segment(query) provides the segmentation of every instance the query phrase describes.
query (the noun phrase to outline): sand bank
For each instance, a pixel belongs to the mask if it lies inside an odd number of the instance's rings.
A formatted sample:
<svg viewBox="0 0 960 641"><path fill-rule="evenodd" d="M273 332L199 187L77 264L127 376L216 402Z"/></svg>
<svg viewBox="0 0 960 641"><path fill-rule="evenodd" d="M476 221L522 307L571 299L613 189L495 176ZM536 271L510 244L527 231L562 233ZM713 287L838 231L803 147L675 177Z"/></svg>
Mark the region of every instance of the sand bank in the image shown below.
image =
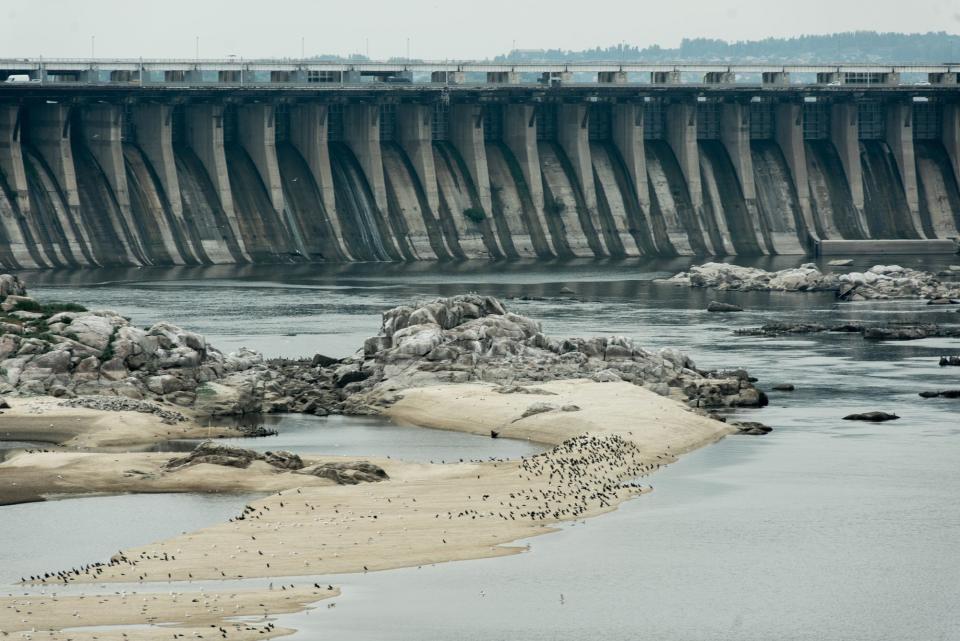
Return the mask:
<svg viewBox="0 0 960 641"><path fill-rule="evenodd" d="M719 439L731 430L727 425L694 413L677 403L631 384L566 381L539 385L547 394L499 394L486 385L461 385L408 390L389 412L391 416L416 424L487 433L494 428L509 436L560 444L557 448L526 460L421 464L379 460L392 479L387 482L349 486L304 487L286 490L253 503L244 518L124 552L126 561L104 568L97 580L113 581L210 579L308 575L375 570L513 553L517 549L504 546L512 541L542 533L562 521L591 516L614 508L623 500L645 489L628 485L629 480L652 472L678 454ZM580 411L552 411L521 418L531 403L576 404Z"/></svg>
<svg viewBox="0 0 960 641"><path fill-rule="evenodd" d="M339 590L324 585L270 590L215 592L125 592L117 594L59 595L50 594L0 598L0 631L17 639L23 638L60 640L111 639L169 640L178 634L186 638L231 639L239 641L268 638L289 634L292 630L273 627L270 623L270 615L300 611L310 604L339 594ZM157 627L92 629L101 626L144 625ZM228 619L242 616L259 618L236 622Z"/></svg>

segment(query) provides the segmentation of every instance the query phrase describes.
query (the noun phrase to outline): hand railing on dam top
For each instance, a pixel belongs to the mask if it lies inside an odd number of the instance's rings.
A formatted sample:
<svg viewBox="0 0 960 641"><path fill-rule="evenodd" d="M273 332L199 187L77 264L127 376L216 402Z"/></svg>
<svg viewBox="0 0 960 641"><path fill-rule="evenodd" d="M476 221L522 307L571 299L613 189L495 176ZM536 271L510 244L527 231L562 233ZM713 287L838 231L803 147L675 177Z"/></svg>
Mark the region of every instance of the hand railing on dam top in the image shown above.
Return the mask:
<svg viewBox="0 0 960 641"><path fill-rule="evenodd" d="M547 62L425 61L339 61L284 59L247 59L233 57L218 59L144 59L38 58L0 59L0 79L5 87L36 84L64 86L86 85L139 87L307 88L318 89L370 84L432 86L443 85L633 85L843 86L848 87L938 85L956 87L960 63L882 65L869 63L802 64L628 62L604 61L559 63Z"/></svg>

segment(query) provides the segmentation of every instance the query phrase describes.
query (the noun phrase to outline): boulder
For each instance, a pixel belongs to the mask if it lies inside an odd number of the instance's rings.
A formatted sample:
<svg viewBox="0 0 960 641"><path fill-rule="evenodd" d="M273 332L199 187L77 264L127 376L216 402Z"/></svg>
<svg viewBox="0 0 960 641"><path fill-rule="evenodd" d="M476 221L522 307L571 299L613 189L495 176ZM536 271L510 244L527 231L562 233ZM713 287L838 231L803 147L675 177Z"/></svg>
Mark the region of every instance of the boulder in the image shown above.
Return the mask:
<svg viewBox="0 0 960 641"><path fill-rule="evenodd" d="M960 398L960 389L952 389L954 390L932 391L928 391L920 392L919 395L924 398L944 398L953 399Z"/></svg>
<svg viewBox="0 0 960 641"><path fill-rule="evenodd" d="M299 471L298 473L307 474L321 478L326 478L334 481L340 485L353 485L365 482L377 482L388 480L389 476L381 467L365 461L355 461L353 462L335 462L319 464Z"/></svg>
<svg viewBox="0 0 960 641"><path fill-rule="evenodd" d="M0 274L0 302L10 296L27 296L27 291L25 285L17 276L9 274Z"/></svg>
<svg viewBox="0 0 960 641"><path fill-rule="evenodd" d="M792 384L786 383L780 383L782 384L777 384L772 387L773 390L778 391L794 391L796 387Z"/></svg>
<svg viewBox="0 0 960 641"><path fill-rule="evenodd" d="M844 417L843 420L851 420L875 422L881 422L900 419L896 414L892 414L880 411L870 411L872 412L850 414Z"/></svg>
<svg viewBox="0 0 960 641"><path fill-rule="evenodd" d="M853 264L853 259L833 259L827 262L829 266L849 266Z"/></svg>
<svg viewBox="0 0 960 641"><path fill-rule="evenodd" d="M737 305L716 301L712 301L708 304L707 311L710 312L742 312L743 308Z"/></svg>

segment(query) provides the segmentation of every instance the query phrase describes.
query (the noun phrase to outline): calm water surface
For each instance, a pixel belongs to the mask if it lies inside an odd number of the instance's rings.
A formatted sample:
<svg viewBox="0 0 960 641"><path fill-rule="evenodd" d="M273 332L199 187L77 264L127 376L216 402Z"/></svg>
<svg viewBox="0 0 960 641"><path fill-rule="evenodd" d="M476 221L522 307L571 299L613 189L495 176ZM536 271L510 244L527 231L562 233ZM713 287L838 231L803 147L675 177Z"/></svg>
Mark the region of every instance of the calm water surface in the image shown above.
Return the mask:
<svg viewBox="0 0 960 641"><path fill-rule="evenodd" d="M116 309L144 326L162 318L208 335L224 352L244 344L270 355L350 354L379 329L379 312L402 302L470 291L501 296L533 296L547 300L508 301L509 309L541 319L548 335L624 334L649 347L680 346L705 367L746 367L767 387L782 381L797 385L796 393L771 393L771 407L742 413L776 428L766 437L733 437L689 456L652 478L656 491L610 514L531 541L531 552L511 557L329 579L346 588L336 608L280 618L302 630L297 639L672 639L683 640L744 639L960 639L960 416L960 401L919 399L923 389L960 387L960 368L938 368L939 354L960 352L960 340L935 339L898 343L867 343L858 336L805 336L771 339L734 337L731 329L790 318L830 322L848 320L959 323L960 314L912 302L837 304L830 294L720 293L653 284L650 279L685 268L686 261L651 261L382 266L378 265L116 270L26 275L34 296ZM845 413L874 409L898 412L901 420L878 425L843 422ZM882 261L939 269L950 261L863 257L855 267L861 269ZM732 316L703 312L710 299L739 303L749 310ZM794 266L796 258L758 261L764 268ZM127 545L157 538L153 532L135 532ZM565 287L576 291L576 301L557 300Z"/></svg>

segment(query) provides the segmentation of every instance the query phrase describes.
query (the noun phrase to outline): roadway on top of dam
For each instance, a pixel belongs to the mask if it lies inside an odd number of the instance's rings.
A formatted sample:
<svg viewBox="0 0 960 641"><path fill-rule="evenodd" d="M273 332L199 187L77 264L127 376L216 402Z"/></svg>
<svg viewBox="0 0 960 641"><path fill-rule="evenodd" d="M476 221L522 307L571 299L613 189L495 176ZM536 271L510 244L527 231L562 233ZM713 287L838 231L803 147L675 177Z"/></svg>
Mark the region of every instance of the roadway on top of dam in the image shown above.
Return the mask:
<svg viewBox="0 0 960 641"><path fill-rule="evenodd" d="M705 97L750 99L757 96L790 99L841 98L944 99L960 102L960 85L855 85L795 84L787 85L732 83L690 83L668 84L640 83L565 83L554 85L534 83L503 84L495 83L460 84L367 82L355 83L325 83L215 82L188 83L158 82L139 83L91 82L0 83L0 102L73 99L81 101L97 100L114 101L127 99L168 101L242 98L248 100L285 98L296 99L321 99L326 101L417 102L452 101L456 102L593 101L635 101L650 98L668 97L688 100Z"/></svg>

